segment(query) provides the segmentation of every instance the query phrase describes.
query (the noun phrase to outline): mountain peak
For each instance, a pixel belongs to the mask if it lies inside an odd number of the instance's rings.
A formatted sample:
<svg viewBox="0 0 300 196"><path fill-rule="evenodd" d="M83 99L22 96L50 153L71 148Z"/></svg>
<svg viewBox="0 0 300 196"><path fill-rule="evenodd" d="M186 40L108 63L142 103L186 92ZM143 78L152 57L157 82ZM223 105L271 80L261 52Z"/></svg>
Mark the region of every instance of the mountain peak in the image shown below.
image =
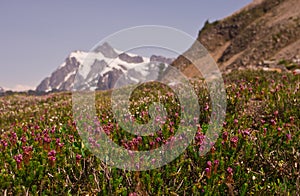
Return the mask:
<svg viewBox="0 0 300 196"><path fill-rule="evenodd" d="M153 78L157 77L161 66L149 66L149 62L155 65L156 62L164 63L166 68L171 60L171 59L160 56L152 56L151 59L134 54L122 52L117 53L115 49L107 43L105 43L88 53L83 51L74 51L65 59L64 63L53 72L50 77L45 78L38 86L35 90L42 92L46 92L58 90L61 91L69 91L73 89L74 81L76 74L85 81L88 89L95 89L106 90L114 87L115 84L121 75L125 75L132 81L142 81L146 78ZM85 61L88 54L89 58Z"/></svg>
<svg viewBox="0 0 300 196"><path fill-rule="evenodd" d="M114 49L111 45L106 42L96 48L93 52L99 53L99 52L103 54L106 58L115 58L119 55Z"/></svg>

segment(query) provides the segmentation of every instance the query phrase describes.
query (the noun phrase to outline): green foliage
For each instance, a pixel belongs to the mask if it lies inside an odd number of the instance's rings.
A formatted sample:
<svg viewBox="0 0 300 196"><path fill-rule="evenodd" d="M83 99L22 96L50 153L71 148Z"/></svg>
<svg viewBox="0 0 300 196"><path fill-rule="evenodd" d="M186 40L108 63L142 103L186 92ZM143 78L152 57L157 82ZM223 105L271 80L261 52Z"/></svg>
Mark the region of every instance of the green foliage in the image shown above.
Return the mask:
<svg viewBox="0 0 300 196"><path fill-rule="evenodd" d="M235 72L224 77L227 94L227 110L222 132L212 150L204 156L200 156L201 144L209 123L211 113L210 100L203 81L193 81L192 83L198 95L201 112L199 119L199 128L194 140L187 148L183 154L167 165L160 168L148 171L134 172L126 171L110 167L95 157L88 149L77 133L73 118L71 97L69 93L57 93L41 96L9 95L0 98L0 125L2 133L0 137L0 186L1 194L25 195L27 193L34 195L127 195L134 193L141 195L227 195L232 193L236 195L259 195L296 194L299 189L300 137L300 107L299 76L258 71L249 71L245 72ZM148 150L158 146L163 145L163 141L157 142L155 147L150 145L157 137L168 138L173 136L171 128L175 131L180 119L172 114L180 111L178 100L170 88L155 84L143 85L132 94L130 110L139 123L148 123L149 115L140 116L147 109L152 102L158 101L158 96L165 104L168 115L166 124L173 122L172 126L168 125L161 126L161 133L155 133L153 137L143 137L141 143L131 146L131 150ZM110 98L110 91L96 93L98 117L109 133L109 137L119 145L128 144L137 138L119 127L112 117ZM16 155L22 154L22 159L19 164ZM31 146L32 150L25 151L23 146ZM50 150L55 150L56 154L52 155Z"/></svg>

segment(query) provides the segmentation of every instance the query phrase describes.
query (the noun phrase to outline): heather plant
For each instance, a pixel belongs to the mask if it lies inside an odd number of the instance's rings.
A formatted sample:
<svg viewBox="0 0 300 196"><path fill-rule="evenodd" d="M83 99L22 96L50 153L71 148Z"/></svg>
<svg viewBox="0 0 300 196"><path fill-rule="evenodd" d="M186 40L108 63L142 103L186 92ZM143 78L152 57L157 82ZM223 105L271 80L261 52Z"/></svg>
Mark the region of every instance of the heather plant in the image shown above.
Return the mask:
<svg viewBox="0 0 300 196"><path fill-rule="evenodd" d="M210 140L206 134L208 129L212 112L209 93L203 80L192 80L191 83L197 94L200 107L200 116L191 120L196 122L197 131L192 142L181 155L170 163L160 168L144 171L127 171L108 165L100 161L88 148L102 149L97 140L105 134L115 143L124 148L133 151L151 151L169 142L178 130L178 125L181 121L180 114L182 110L176 94L168 86L157 83L143 84L131 94L130 115L123 118L130 118L141 124L146 123L153 118L149 111L151 103L158 102L164 103L165 113L158 107L151 108L159 114L155 120L159 125L159 130L148 136L138 136L128 132L114 118L111 108L111 91L96 92L97 123L102 125L103 130L92 129L91 125L74 121L72 110L71 93L56 93L40 96L11 94L0 98L0 126L1 130L0 143L0 186L1 194L23 195L27 194L48 195L82 194L101 195L226 195L231 194L235 195L258 194L263 195L286 194L294 195L300 191L299 179L300 157L299 151L300 103L300 78L287 73L280 74L271 72L255 71L239 71L224 76L227 98L227 107L226 116L222 131L208 153L203 155L204 147ZM85 140L80 137L76 127L84 126L92 136ZM159 158L146 161L150 164L160 161Z"/></svg>

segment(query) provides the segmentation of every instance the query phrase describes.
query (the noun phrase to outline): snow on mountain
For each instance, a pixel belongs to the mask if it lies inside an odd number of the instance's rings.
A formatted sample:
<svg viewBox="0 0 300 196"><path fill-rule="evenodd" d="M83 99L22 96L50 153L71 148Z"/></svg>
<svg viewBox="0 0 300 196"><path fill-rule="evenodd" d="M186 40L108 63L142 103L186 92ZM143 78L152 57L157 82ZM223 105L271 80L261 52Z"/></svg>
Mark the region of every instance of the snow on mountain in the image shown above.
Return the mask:
<svg viewBox="0 0 300 196"><path fill-rule="evenodd" d="M43 80L35 90L42 92L47 92L55 90L64 91L69 91L73 89L75 77L77 82L79 80L84 81L84 85L90 89L94 89L105 90L113 88L120 76L125 74L128 80L135 82L143 81L146 78L157 79L159 73L164 69L166 69L173 59L153 55L149 58L143 57L133 54L122 52L111 47L108 43L105 43L91 52L78 51L72 52L58 68L48 77ZM162 65L157 66L157 62Z"/></svg>

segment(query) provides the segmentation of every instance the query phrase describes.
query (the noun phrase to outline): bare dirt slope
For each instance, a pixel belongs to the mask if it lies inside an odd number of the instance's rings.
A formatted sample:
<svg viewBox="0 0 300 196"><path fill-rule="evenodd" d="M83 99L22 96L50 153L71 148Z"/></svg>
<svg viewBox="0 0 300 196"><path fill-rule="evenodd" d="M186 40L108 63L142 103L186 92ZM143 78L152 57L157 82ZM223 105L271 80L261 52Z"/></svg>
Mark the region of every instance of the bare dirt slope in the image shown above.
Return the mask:
<svg viewBox="0 0 300 196"><path fill-rule="evenodd" d="M266 62L271 62L275 65L283 68L280 62L300 62L300 1L298 0L254 0L253 2L232 15L214 23L207 22L203 28L199 33L197 40L203 44L223 71L228 70L237 69L242 67L255 66L271 66ZM186 69L190 66L190 62L186 60L182 55L172 64L182 70ZM192 72L184 71L189 76L196 75Z"/></svg>

